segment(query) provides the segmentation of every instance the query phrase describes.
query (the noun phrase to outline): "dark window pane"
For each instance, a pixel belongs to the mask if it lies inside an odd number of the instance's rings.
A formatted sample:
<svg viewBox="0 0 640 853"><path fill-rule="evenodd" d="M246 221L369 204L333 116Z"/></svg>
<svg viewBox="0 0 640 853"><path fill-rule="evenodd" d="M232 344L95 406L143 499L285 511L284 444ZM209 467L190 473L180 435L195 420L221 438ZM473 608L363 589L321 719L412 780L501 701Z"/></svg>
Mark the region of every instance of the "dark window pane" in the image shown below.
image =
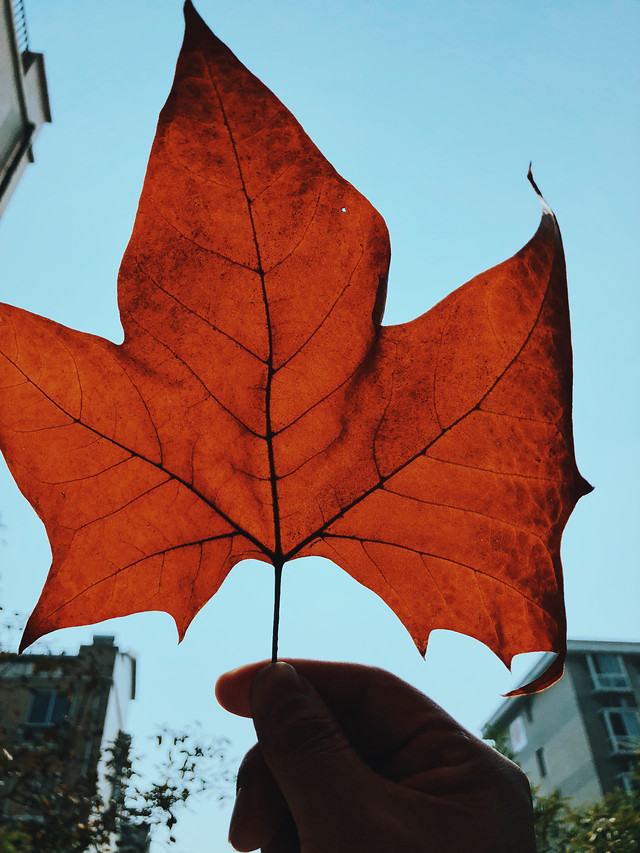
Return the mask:
<svg viewBox="0 0 640 853"><path fill-rule="evenodd" d="M70 703L69 699L66 695L57 694L55 698L51 718L51 722L55 724L59 723L67 717L69 713Z"/></svg>
<svg viewBox="0 0 640 853"><path fill-rule="evenodd" d="M610 713L610 718L611 726L613 731L616 736L625 736L627 733L625 724L621 714L617 712Z"/></svg>
<svg viewBox="0 0 640 853"><path fill-rule="evenodd" d="M640 738L640 723L637 712L630 710L620 712L623 718L627 734L632 738Z"/></svg>
<svg viewBox="0 0 640 853"><path fill-rule="evenodd" d="M27 723L38 725L42 725L49 722L49 709L52 697L52 691L34 691L32 698L31 706L27 715Z"/></svg>
<svg viewBox="0 0 640 853"><path fill-rule="evenodd" d="M624 674L620 659L617 655L605 654L597 654L594 656L596 671L601 674Z"/></svg>
<svg viewBox="0 0 640 853"><path fill-rule="evenodd" d="M542 778L546 777L547 773L547 768L543 748L536 749L536 760L539 772Z"/></svg>

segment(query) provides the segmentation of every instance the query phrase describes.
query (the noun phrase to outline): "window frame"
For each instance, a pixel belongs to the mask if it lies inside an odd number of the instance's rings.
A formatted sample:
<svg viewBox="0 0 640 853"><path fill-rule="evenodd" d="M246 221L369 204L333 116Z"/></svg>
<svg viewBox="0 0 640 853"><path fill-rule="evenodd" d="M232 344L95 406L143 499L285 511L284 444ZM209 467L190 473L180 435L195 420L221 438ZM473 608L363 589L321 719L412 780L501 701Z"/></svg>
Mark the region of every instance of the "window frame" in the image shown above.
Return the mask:
<svg viewBox="0 0 640 853"><path fill-rule="evenodd" d="M633 755L638 749L640 742L640 714L635 707L626 707L606 708L601 710L601 712L613 754ZM618 715L624 721L624 726L626 730L626 734L618 734L615 732L612 720L612 715ZM636 721L637 733L631 733L625 719L626 715L633 715Z"/></svg>
<svg viewBox="0 0 640 853"><path fill-rule="evenodd" d="M586 655L587 663L593 687L594 692L632 692L632 688L627 669L624 659L622 655L609 652L591 652ZM617 660L619 669L619 673L606 673L598 672L598 667L595 659L601 655ZM612 683L614 679L619 679L618 683Z"/></svg>
<svg viewBox="0 0 640 853"><path fill-rule="evenodd" d="M52 687L32 690L29 706L25 717L24 726L29 730L45 729L64 724L65 720L69 718L71 713L71 700L68 696ZM36 702L36 695L48 694L48 705L42 721L34 721L30 719ZM60 700L67 705L64 711L58 715L56 712L56 705Z"/></svg>

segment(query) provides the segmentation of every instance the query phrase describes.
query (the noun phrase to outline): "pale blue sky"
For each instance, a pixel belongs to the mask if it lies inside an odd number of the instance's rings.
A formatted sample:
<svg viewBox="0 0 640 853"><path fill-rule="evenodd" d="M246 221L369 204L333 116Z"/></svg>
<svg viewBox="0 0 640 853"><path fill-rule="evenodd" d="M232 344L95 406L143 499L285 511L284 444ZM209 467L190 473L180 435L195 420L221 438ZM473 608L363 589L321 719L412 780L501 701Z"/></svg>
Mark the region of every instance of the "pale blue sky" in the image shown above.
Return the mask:
<svg viewBox="0 0 640 853"><path fill-rule="evenodd" d="M285 102L336 168L375 204L388 222L393 252L386 322L400 322L422 313L459 284L517 251L535 231L541 210L524 176L532 159L536 179L558 217L565 242L574 342L576 449L581 472L597 489L577 505L562 543L570 637L639 640L637 529L638 318L639 68L640 7L635 0L541 2L366 0L307 2L300 0L234 0L234 4L200 0L197 8L217 34ZM169 89L183 30L180 0L111 0L107 3L72 0L26 0L32 49L45 51L54 123L43 130L31 166L0 224L0 298L83 330L120 340L115 298L116 269L129 236L157 116ZM301 560L285 569L281 646L284 655L356 660L384 666L409 679L476 732L512 682L511 676L490 652L475 641L441 631L433 635L426 664L393 613L329 562ZM72 649L96 630L115 632L119 645L139 655L139 698L131 715L131 729L142 736L158 721L179 725L199 718L210 730L231 736L235 755L251 743L251 726L216 709L212 687L219 672L269 654L273 576L264 564L246 563L235 568L220 592L196 619L180 648L169 616L144 613L93 628L68 630L50 638L54 645ZM44 529L3 470L0 481L1 534L0 583L3 605L27 613L38 597L50 560ZM226 815L212 803L185 820L177 851L226 850Z"/></svg>

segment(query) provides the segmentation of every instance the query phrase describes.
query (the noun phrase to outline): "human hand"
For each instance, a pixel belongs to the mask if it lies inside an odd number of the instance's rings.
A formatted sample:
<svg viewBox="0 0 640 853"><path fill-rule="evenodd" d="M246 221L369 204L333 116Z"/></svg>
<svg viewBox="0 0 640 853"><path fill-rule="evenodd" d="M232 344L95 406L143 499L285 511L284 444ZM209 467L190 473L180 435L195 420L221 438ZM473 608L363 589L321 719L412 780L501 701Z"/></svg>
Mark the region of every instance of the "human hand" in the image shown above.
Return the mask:
<svg viewBox="0 0 640 853"><path fill-rule="evenodd" d="M259 743L246 754L238 773L238 793L230 829L230 841L239 852L260 849L265 853L536 853L529 783L519 767L473 736L426 696L386 671L359 665L298 660L274 665L254 664L223 675L215 686L219 703L231 713L253 717Z"/></svg>

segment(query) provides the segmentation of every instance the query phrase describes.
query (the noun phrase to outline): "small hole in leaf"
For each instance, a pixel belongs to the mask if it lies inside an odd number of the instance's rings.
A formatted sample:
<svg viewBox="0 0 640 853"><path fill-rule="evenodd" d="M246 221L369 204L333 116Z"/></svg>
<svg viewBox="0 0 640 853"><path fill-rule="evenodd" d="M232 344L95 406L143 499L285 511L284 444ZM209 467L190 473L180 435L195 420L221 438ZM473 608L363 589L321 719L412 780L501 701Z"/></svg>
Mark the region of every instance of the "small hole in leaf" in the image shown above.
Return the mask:
<svg viewBox="0 0 640 853"><path fill-rule="evenodd" d="M341 212L344 212L342 213L346 212L346 207L342 207L341 210Z"/></svg>

